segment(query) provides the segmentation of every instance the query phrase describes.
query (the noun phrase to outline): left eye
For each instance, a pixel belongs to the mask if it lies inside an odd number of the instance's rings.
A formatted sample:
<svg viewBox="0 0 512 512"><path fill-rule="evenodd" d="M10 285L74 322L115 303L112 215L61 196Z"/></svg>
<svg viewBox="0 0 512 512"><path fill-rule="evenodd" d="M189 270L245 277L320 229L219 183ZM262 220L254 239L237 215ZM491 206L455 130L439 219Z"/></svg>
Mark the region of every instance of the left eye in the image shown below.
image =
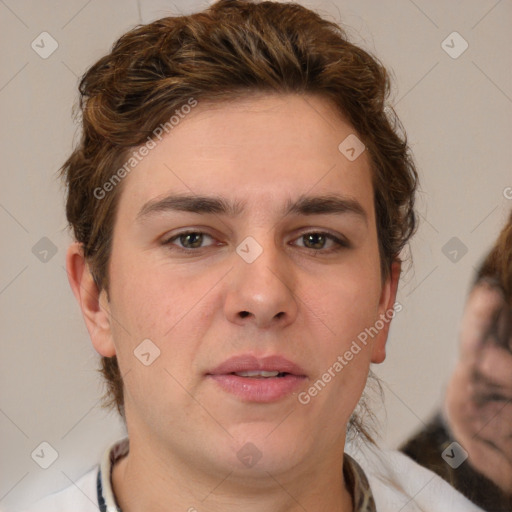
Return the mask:
<svg viewBox="0 0 512 512"><path fill-rule="evenodd" d="M180 249L196 249L201 248L203 241L207 238L213 239L210 235L200 232L195 231L191 232L187 232L181 233L175 236L168 240L163 244L169 245L175 242L176 240L180 242L181 246Z"/></svg>
<svg viewBox="0 0 512 512"><path fill-rule="evenodd" d="M345 247L349 247L349 243L345 240L339 238L329 233L323 232L308 232L301 235L294 240L300 240L303 242L297 246L317 252L323 250L322 252L330 252ZM214 240L212 236L199 231L190 231L178 234L163 242L163 245L174 245L178 242L177 248L180 250L189 251L206 247L213 245L213 242L204 247L203 242L207 239Z"/></svg>
<svg viewBox="0 0 512 512"><path fill-rule="evenodd" d="M341 247L348 247L348 243L328 233L322 232L310 232L308 233L304 233L296 240L302 240L304 244L303 247L314 250L321 249L326 249L326 243L331 241L330 248L323 252L328 252L331 250L335 250Z"/></svg>

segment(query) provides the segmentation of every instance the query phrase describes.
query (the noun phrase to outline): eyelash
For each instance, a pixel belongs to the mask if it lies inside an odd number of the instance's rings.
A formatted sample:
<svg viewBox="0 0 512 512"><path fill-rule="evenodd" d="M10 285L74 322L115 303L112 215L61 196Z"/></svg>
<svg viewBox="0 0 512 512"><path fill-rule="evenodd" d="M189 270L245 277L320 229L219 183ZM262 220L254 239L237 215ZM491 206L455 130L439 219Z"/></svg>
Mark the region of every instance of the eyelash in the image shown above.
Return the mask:
<svg viewBox="0 0 512 512"><path fill-rule="evenodd" d="M340 238L328 232L320 231L308 231L300 234L295 240L297 240L308 235L314 234L324 236L336 244L334 248L328 249L314 249L306 247L303 247L306 251L318 254L318 253L329 254L337 252L341 250L351 248L351 244L346 239ZM174 235L170 238L163 241L162 245L168 247L173 250L184 253L190 254L195 252L199 252L208 247L190 248L186 249L173 244L173 242L183 236L190 234L196 234L205 235L213 239L214 237L204 232L197 230L187 230Z"/></svg>

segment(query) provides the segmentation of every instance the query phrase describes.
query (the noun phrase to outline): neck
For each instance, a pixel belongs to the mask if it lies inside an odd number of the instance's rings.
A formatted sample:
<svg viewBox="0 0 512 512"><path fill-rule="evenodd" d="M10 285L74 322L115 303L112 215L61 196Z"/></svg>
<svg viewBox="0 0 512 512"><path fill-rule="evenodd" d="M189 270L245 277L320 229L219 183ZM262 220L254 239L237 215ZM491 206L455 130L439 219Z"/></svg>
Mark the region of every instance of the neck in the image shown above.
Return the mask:
<svg viewBox="0 0 512 512"><path fill-rule="evenodd" d="M149 512L176 510L199 512L206 510L213 512L270 512L317 512L328 510L335 512L353 512L352 499L343 476L343 463L339 456L334 461L327 453L320 465L306 465L289 473L272 474L267 471L261 471L252 479L246 471L223 471L219 467L212 471L195 468L176 460L169 460L148 443L138 443L130 438L130 453L113 466L112 483L115 496L123 512L133 512L142 510Z"/></svg>

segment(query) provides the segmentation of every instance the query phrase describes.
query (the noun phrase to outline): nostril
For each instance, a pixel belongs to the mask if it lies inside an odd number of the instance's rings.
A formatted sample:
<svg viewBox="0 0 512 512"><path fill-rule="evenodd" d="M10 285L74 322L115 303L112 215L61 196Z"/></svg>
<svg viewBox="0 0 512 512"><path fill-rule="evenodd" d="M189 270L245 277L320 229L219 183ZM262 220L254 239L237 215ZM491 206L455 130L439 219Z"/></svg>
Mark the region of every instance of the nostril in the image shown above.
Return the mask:
<svg viewBox="0 0 512 512"><path fill-rule="evenodd" d="M246 311L243 311L239 313L242 318L244 318L250 314L250 313Z"/></svg>

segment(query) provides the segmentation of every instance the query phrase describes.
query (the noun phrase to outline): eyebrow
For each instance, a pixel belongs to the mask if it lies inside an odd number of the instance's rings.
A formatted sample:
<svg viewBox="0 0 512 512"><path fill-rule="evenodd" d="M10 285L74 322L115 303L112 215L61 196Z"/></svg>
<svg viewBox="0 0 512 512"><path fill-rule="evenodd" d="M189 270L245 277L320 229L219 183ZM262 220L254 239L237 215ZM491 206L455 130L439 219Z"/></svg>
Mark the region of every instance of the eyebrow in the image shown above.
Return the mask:
<svg viewBox="0 0 512 512"><path fill-rule="evenodd" d="M243 213L245 206L245 202L238 201L232 202L222 197L194 195L170 195L163 198L149 201L142 207L137 215L137 220L142 221L156 214L171 211L180 211L201 214L209 214L224 215L234 217ZM294 201L289 198L282 211L283 216L294 214L306 216L311 215L353 214L360 217L367 225L368 221L367 213L357 200L336 195L307 196L303 195Z"/></svg>

